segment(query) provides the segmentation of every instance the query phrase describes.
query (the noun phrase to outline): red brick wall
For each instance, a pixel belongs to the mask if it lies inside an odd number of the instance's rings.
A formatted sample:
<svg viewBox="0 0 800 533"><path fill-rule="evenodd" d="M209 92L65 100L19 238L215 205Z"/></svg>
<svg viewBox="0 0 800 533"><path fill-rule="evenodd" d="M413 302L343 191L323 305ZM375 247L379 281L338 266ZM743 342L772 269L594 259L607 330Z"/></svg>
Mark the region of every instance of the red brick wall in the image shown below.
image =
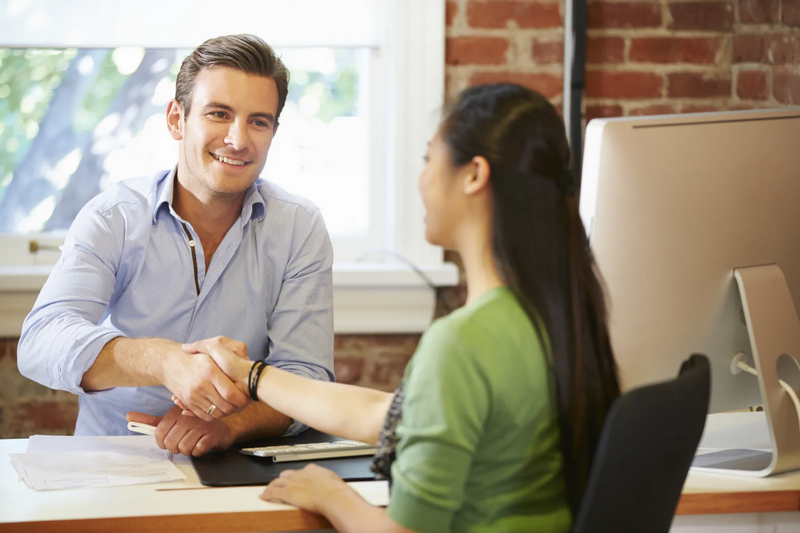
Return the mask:
<svg viewBox="0 0 800 533"><path fill-rule="evenodd" d="M660 0L604 1L588 0L586 117L674 113L800 105L800 0L730 0L676 1ZM563 66L563 3L544 0L455 0L447 2L447 95L451 102L461 89L477 82L516 81L541 92L555 104L561 105Z"/></svg>
<svg viewBox="0 0 800 533"><path fill-rule="evenodd" d="M596 117L800 105L800 0L624 1L590 1L588 15L586 117ZM563 54L563 4L559 1L537 0L455 0L447 2L446 84L447 98L451 103L462 89L476 82L516 81L538 90L560 107L562 98ZM70 433L77 411L77 399L66 393L50 391L21 377L16 368L16 339L0 340L0 438L25 437L32 433ZM335 343L336 373L341 382L392 390L398 383L404 368L419 341L419 335L369 336L337 336ZM444 292L452 308L464 300L464 287Z"/></svg>

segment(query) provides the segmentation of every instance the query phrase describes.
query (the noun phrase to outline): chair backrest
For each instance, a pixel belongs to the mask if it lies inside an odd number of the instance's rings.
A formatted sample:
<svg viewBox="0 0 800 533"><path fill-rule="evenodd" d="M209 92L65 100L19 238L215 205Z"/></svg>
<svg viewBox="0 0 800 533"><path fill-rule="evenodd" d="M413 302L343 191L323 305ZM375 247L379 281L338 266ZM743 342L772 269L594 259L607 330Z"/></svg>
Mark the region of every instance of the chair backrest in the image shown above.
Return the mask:
<svg viewBox="0 0 800 533"><path fill-rule="evenodd" d="M573 533L641 533L668 533L684 482L703 432L709 402L710 386L709 362L706 356L695 354L683 363L678 377L672 381L638 388L618 397L612 405L602 431L595 455L587 487L573 527Z"/></svg>

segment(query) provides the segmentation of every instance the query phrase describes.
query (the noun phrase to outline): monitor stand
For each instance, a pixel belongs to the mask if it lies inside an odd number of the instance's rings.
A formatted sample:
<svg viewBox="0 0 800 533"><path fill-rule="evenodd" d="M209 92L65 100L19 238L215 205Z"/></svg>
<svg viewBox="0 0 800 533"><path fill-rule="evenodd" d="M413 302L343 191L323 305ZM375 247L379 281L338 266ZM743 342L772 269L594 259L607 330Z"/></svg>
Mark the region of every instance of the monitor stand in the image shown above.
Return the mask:
<svg viewBox="0 0 800 533"><path fill-rule="evenodd" d="M800 416L791 395L782 388L778 374L778 360L783 355L788 355L800 366L800 322L784 274L776 264L735 269L734 273L739 289L763 402L771 445L771 452L737 449L729 450L696 456L692 470L755 477L764 477L800 468Z"/></svg>

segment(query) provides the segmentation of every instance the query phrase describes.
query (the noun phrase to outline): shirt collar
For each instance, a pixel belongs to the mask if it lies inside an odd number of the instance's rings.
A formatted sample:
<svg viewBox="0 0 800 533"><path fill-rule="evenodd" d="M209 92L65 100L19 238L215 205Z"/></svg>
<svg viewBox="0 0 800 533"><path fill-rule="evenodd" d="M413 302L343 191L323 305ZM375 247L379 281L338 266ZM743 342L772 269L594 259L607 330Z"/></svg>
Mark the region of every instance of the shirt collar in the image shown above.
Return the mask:
<svg viewBox="0 0 800 533"><path fill-rule="evenodd" d="M259 186L264 182L259 178L256 182L249 187L245 194L241 215L241 221L248 221L255 217L262 222L265 216L266 204L263 196L260 191ZM152 217L152 222L156 223L158 213L163 205L167 205L170 212L175 217L180 218L174 210L172 206L174 195L174 185L177 168L177 166L160 179L156 186L159 191L157 197L154 207Z"/></svg>
<svg viewBox="0 0 800 533"><path fill-rule="evenodd" d="M248 221L253 218L257 218L259 222L263 221L265 215L266 203L259 186L264 182L259 178L255 183L250 186L246 192L242 208L241 219L244 221Z"/></svg>
<svg viewBox="0 0 800 533"><path fill-rule="evenodd" d="M176 215L172 209L172 204L174 185L174 180L177 166L175 167L159 180L156 185L158 192L152 215L152 221L155 225L158 213L163 205L165 204L175 217Z"/></svg>

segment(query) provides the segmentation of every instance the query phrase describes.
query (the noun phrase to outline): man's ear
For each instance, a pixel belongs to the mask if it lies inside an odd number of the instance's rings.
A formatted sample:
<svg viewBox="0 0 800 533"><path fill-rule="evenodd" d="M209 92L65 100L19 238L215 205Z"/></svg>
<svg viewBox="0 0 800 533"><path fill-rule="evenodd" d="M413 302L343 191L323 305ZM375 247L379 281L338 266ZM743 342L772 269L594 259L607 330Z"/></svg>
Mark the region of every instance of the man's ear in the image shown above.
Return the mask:
<svg viewBox="0 0 800 533"><path fill-rule="evenodd" d="M171 137L175 140L183 140L183 111L181 105L177 100L174 99L169 102L166 113L166 118L167 124Z"/></svg>
<svg viewBox="0 0 800 533"><path fill-rule="evenodd" d="M482 192L488 188L490 176L490 167L488 161L482 156L476 156L466 165L467 171L464 180L464 193L468 195L473 195Z"/></svg>

